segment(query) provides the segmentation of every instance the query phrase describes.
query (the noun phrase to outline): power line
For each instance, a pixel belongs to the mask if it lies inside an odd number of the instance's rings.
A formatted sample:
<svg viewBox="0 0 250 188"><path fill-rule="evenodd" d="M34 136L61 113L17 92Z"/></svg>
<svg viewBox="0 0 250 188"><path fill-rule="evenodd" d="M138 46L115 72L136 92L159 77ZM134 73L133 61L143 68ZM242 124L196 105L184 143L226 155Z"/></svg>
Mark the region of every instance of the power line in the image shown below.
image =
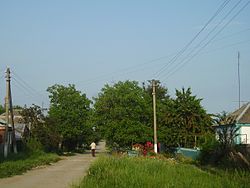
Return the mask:
<svg viewBox="0 0 250 188"><path fill-rule="evenodd" d="M125 74L128 73L128 74L136 72L141 70L145 70L147 68L140 68L136 70L134 70L135 67L142 66L146 64L151 64L156 62L170 57L170 55L166 55L168 56L164 56L157 58L153 59L145 63L140 64L136 66L134 66L127 68L118 70L114 72L102 75L97 77L93 79L85 80L85 85L88 85L100 80L103 80L103 78L111 77L114 75L120 75L121 73L121 72L127 72L121 74ZM170 62L174 60L173 59L177 58L179 54L183 52L182 51L185 51L199 35L209 24L224 8L231 0L227 0L222 3L222 4L214 14L208 21L205 25L200 31L201 32L197 33L195 37L179 52L178 53L174 53L175 55L170 61ZM128 72L127 71L131 69L133 70ZM155 67L155 64L154 65Z"/></svg>
<svg viewBox="0 0 250 188"><path fill-rule="evenodd" d="M13 82L13 84L17 89L18 87L18 91L22 91L24 95L22 95L22 96L26 96L25 97L34 99L34 101L40 104L41 102L42 101L38 101L38 100L35 96L28 92L27 91L26 89L21 86L16 83L18 82ZM15 97L21 96L21 95L17 95L16 93L13 93Z"/></svg>
<svg viewBox="0 0 250 188"><path fill-rule="evenodd" d="M42 96L42 94L38 92L26 82L19 76L18 76L16 72L12 71L13 75L17 77L19 79L17 80L21 82L18 83L22 83L22 84L24 87L32 92L37 95Z"/></svg>
<svg viewBox="0 0 250 188"><path fill-rule="evenodd" d="M215 26L196 46L181 60L181 62L190 57L194 51L200 47L204 41L206 41L213 32L221 25L224 21L233 11L240 3L242 0L238 1L233 7L233 9L232 7L230 11L229 9L229 11Z"/></svg>
<svg viewBox="0 0 250 188"><path fill-rule="evenodd" d="M148 66L151 67L151 66L155 66L155 62L160 61L164 59L165 59L169 58L175 54L176 53L172 53L172 54L167 55L152 59L143 63L138 64L138 65L127 67L128 68L119 69L115 71L98 76L92 79L90 79L83 81L83 82L87 84L87 85L100 80L103 80L103 78L111 77L115 75L119 75L129 73L136 72L141 70L143 70L148 69L144 67L142 68L138 68L136 67ZM135 68L136 68L137 68L136 71L135 72ZM161 64L163 64L162 62ZM122 72L124 73L121 73Z"/></svg>
<svg viewBox="0 0 250 188"><path fill-rule="evenodd" d="M247 7L250 2L249 0L246 4L244 4L242 8L227 22L213 37L206 43L194 54L186 61L182 61L179 65L179 67L176 66L175 68L176 69L169 73L169 74L166 78L166 79L173 75L175 73L179 70L186 64L192 60L193 58L199 54L201 50L202 50L216 38L216 36L220 34L225 28L226 27L231 23L233 19L237 16Z"/></svg>
<svg viewBox="0 0 250 188"><path fill-rule="evenodd" d="M215 41L218 41L223 40L230 37L240 34L245 32L250 31L250 28L249 28L242 30L228 35L220 38Z"/></svg>
<svg viewBox="0 0 250 188"><path fill-rule="evenodd" d="M19 87L19 91L22 90L26 97L27 96L33 98L36 102L41 103L42 99L41 101L38 101L37 98L39 96L36 96L27 90L27 89L23 84L13 77L12 76L14 83L13 81L13 85L15 85L18 89ZM40 96L39 98L41 98ZM15 95L16 97L16 94Z"/></svg>
<svg viewBox="0 0 250 188"><path fill-rule="evenodd" d="M161 68L161 70L157 72L157 73L153 76L157 78L158 77L164 72L168 65L169 65L175 62L187 49L206 28L213 20L225 7L231 0L227 0L223 2L218 9L207 22L203 27L191 40L191 41L186 44L183 49L180 50L175 57L172 58L166 65Z"/></svg>
<svg viewBox="0 0 250 188"><path fill-rule="evenodd" d="M249 40L240 41L236 43L229 44L215 49L207 51L200 53L201 54L213 52L218 50L223 49L234 46L246 43L249 43L250 42L250 38Z"/></svg>

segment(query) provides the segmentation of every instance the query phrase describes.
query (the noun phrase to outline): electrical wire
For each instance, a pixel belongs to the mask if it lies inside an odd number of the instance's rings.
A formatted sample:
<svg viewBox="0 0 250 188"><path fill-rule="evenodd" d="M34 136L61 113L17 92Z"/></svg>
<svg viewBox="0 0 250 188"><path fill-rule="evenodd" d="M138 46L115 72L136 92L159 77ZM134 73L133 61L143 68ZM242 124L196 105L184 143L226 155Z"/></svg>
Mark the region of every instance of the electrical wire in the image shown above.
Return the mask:
<svg viewBox="0 0 250 188"><path fill-rule="evenodd" d="M239 15L248 5L250 2L249 0L248 2L244 4L240 10L235 14L234 15L218 32L206 43L194 54L186 61L184 61L179 64L178 63L179 67L176 67L176 69L169 73L167 77L165 78L167 79L179 70L186 64L192 60L193 58L199 54L201 50L202 50L213 41L216 37L218 35L231 23L233 19Z"/></svg>
<svg viewBox="0 0 250 188"><path fill-rule="evenodd" d="M13 82L13 85L18 88L19 88L19 91L23 91L24 96L27 97L33 98L35 102L36 101L39 105L41 102L42 101L38 101L36 97L30 93L28 92L27 91L25 87L24 88L22 84L21 86L21 84L17 82ZM17 96L15 92L14 94L15 98ZM15 78L14 80L16 81ZM13 96L13 93L12 94Z"/></svg>
<svg viewBox="0 0 250 188"><path fill-rule="evenodd" d="M246 43L249 43L250 42L250 38L249 40L239 41L239 42L226 45L223 46L212 50L206 51L205 51L199 54L204 54L213 52L219 50L234 46Z"/></svg>
<svg viewBox="0 0 250 188"><path fill-rule="evenodd" d="M105 78L110 78L116 75L129 74L135 72L144 70L152 66L153 67L155 67L156 62L160 64L164 64L164 62L160 62L160 61L165 59L170 58L177 53L174 53L167 55L156 58L134 66L126 67L128 68L119 69L115 71L101 75L91 79L86 79L88 80L81 81L81 84L83 81L84 85L89 85L97 81L101 81ZM141 68L142 66L144 68ZM139 66L140 68L138 68Z"/></svg>
<svg viewBox="0 0 250 188"><path fill-rule="evenodd" d="M19 79L17 80L21 82L18 83L22 83L22 84L25 88L29 90L33 93L39 96L42 96L42 94L38 92L25 81L20 77L22 76L18 76L18 74L16 72L12 71L13 75L17 77Z"/></svg>
<svg viewBox="0 0 250 188"><path fill-rule="evenodd" d="M220 14L220 13L226 6L231 0L227 0L223 2L218 9L207 22L197 34L192 38L190 42L189 42L178 52L176 56L171 59L168 63L161 68L161 70L154 74L154 78L155 76L156 78L160 76L165 70L168 66L169 65L177 61L180 56L185 52L198 37L207 27L213 20L216 16Z"/></svg>
<svg viewBox="0 0 250 188"><path fill-rule="evenodd" d="M222 19L217 23L201 41L182 59L181 62L186 60L186 59L190 58L195 51L196 50L203 44L216 29L220 26L233 11L241 2L243 0L241 0L237 2Z"/></svg>
<svg viewBox="0 0 250 188"><path fill-rule="evenodd" d="M220 38L213 42L215 42L220 41L231 37L242 33L250 31L250 28L248 28L243 30L242 30L228 35Z"/></svg>

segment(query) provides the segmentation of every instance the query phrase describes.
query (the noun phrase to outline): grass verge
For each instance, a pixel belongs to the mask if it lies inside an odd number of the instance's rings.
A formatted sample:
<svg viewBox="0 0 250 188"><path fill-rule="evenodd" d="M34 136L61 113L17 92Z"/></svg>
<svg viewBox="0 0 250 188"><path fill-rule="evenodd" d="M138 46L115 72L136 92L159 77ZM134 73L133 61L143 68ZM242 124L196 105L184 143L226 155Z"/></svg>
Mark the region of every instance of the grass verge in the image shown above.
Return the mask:
<svg viewBox="0 0 250 188"><path fill-rule="evenodd" d="M74 185L71 187L78 188L82 187L87 188L125 188L147 188L178 187L204 187L208 188L221 187L248 187L250 182L249 179L249 172L239 171L234 172L222 171L215 173L208 172L207 170L202 170L193 165L177 163L165 160L142 158L127 158L103 157L97 160L90 168L87 176L81 181L79 185Z"/></svg>
<svg viewBox="0 0 250 188"><path fill-rule="evenodd" d="M2 158L0 161L0 178L3 178L21 174L29 170L38 166L47 165L49 165L51 163L56 162L60 159L58 155L50 153L45 153L41 151L36 151L38 152L28 153L19 153L11 156L4 160Z"/></svg>

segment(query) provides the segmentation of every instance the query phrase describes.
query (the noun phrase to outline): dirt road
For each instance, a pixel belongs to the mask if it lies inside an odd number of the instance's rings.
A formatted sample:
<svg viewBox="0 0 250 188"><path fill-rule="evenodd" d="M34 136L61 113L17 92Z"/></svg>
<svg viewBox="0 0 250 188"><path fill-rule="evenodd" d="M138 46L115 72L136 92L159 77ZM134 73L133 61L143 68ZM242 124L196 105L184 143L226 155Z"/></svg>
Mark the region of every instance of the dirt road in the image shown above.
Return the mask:
<svg viewBox="0 0 250 188"><path fill-rule="evenodd" d="M31 170L24 174L8 178L0 179L0 187L3 188L69 188L72 183L80 181L81 179L86 173L90 165L101 153L105 151L105 142L101 142L97 145L97 149L96 158L92 157L90 152L83 154L78 154L74 156L65 157L60 161L51 165L52 166L47 166L36 169Z"/></svg>

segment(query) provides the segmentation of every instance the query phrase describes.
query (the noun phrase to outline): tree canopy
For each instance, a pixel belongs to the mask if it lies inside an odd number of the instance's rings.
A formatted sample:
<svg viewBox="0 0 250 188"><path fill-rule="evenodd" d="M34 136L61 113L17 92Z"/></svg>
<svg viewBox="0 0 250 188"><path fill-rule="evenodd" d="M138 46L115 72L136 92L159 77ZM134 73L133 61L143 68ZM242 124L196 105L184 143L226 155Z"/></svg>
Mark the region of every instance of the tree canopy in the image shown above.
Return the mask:
<svg viewBox="0 0 250 188"><path fill-rule="evenodd" d="M176 98L171 101L166 112L165 123L165 142L169 144L177 146L177 145L187 147L192 147L197 146L197 139L203 136L211 130L212 120L210 116L206 112L204 108L202 107L201 102L202 99L198 99L196 96L192 95L191 88L188 88L186 91L183 87L182 90L176 90Z"/></svg>
<svg viewBox="0 0 250 188"><path fill-rule="evenodd" d="M153 136L151 125L149 122L151 114L151 106L148 106L147 95L143 88L139 87L138 82L132 81L127 81L123 82L119 82L111 86L106 84L95 100L94 108L97 122L97 124L103 132L104 136L110 145L117 145L121 147L131 146L132 143L142 143L152 139L152 134Z"/></svg>
<svg viewBox="0 0 250 188"><path fill-rule="evenodd" d="M60 141L60 136L55 125L55 121L54 121L48 117L45 117L43 113L42 108L38 106L33 104L32 106L28 108L26 107L22 109L21 114L23 118L23 120L26 126L24 130L23 136L23 140L26 144L30 139L34 139L39 142L42 146L44 150L49 151L53 151L58 150L58 146ZM32 149L38 149L36 148L29 148Z"/></svg>
<svg viewBox="0 0 250 188"><path fill-rule="evenodd" d="M96 123L102 131L105 137L110 145L117 145L121 147L129 146L133 143L144 143L147 141L153 141L153 121L152 98L152 87L150 83L147 87L140 87L136 81L126 81L124 82L119 82L111 86L106 84L95 100L94 109L96 119ZM202 99L197 98L196 96L192 95L191 88L179 90L176 90L176 97L172 98L168 95L167 88L163 87L158 81L157 92L157 132L158 142L165 143L166 146L177 146L192 147L197 146L202 139L211 129L212 120L201 104Z"/></svg>
<svg viewBox="0 0 250 188"><path fill-rule="evenodd" d="M91 101L86 97L86 94L82 94L80 91L76 90L74 85L70 85L66 86L56 84L48 88L47 90L50 94L49 93L50 102L49 117L55 120L57 125L58 130L61 136L63 146L68 150L74 149L77 145L81 145L85 141L87 140L88 136L92 130L90 126L88 126L87 121L89 117Z"/></svg>

